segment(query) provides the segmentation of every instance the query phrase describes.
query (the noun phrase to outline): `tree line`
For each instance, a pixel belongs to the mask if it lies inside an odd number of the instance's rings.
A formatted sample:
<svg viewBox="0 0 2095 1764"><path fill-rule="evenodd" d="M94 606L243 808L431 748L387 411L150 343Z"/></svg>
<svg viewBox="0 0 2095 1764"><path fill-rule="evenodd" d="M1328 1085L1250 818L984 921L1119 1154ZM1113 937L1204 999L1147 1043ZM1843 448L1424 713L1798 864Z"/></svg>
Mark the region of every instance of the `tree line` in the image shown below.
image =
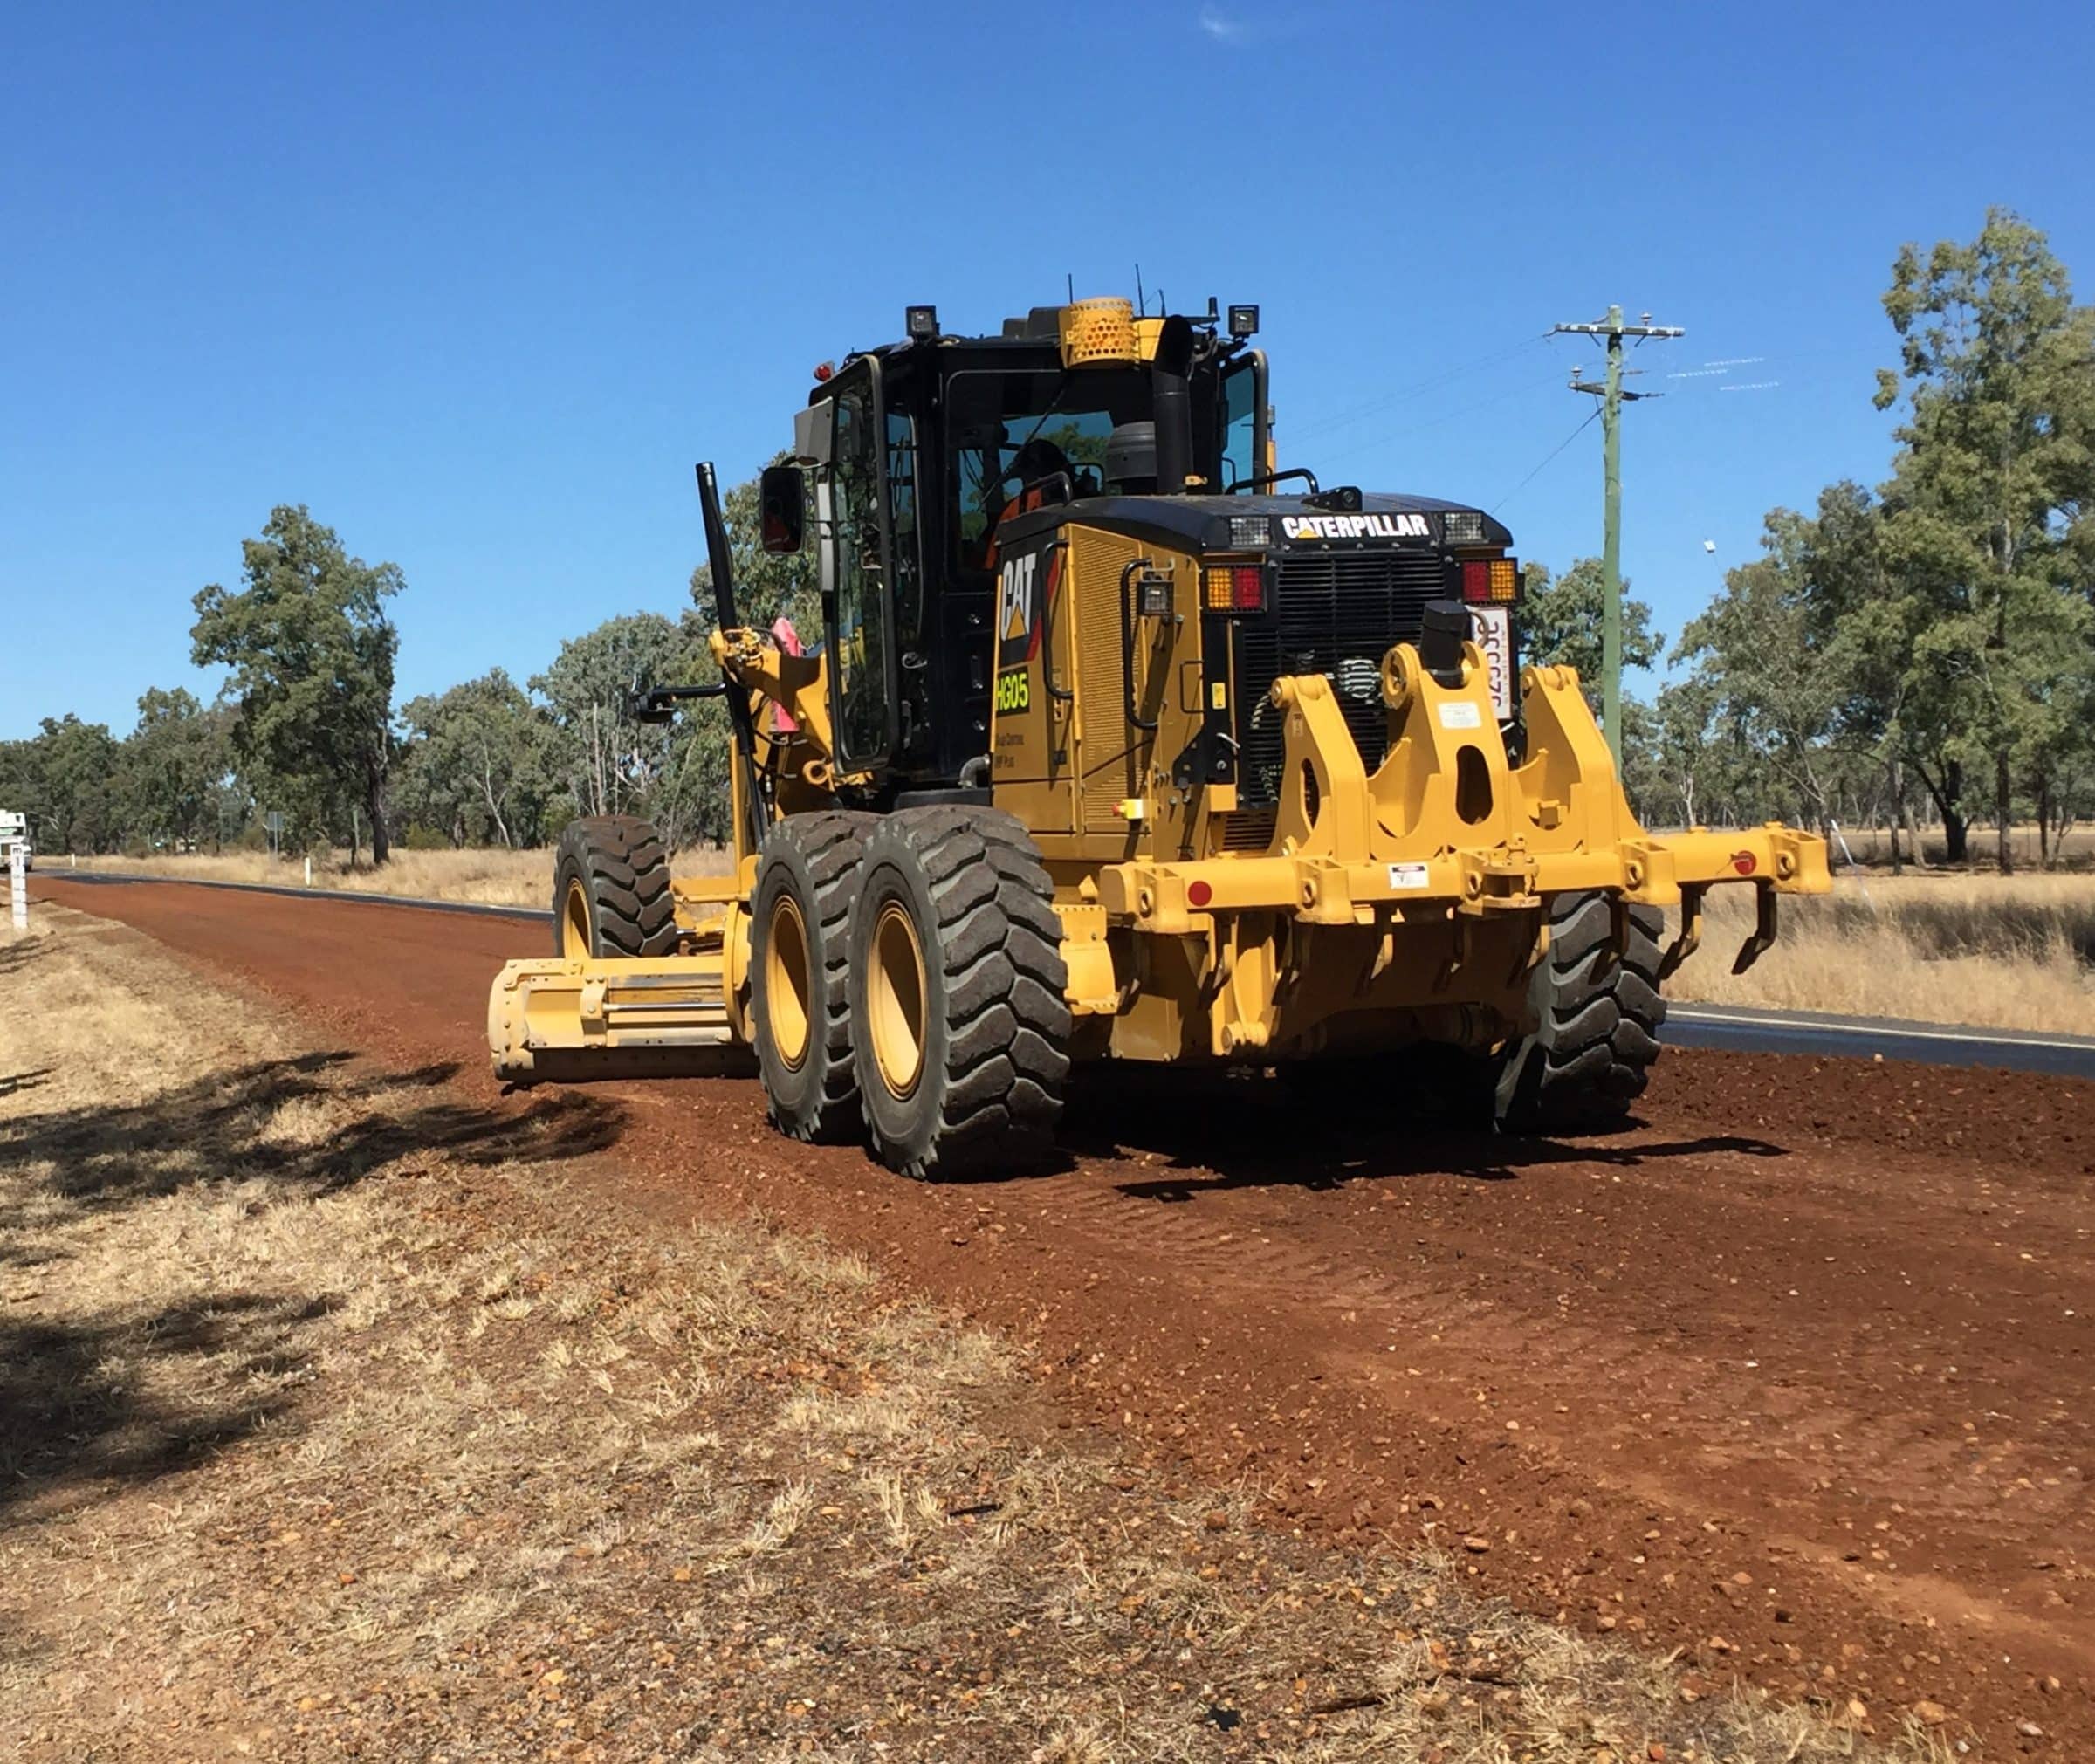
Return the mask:
<svg viewBox="0 0 2095 1764"><path fill-rule="evenodd" d="M1630 668L1670 669L1652 697L1625 697L1622 746L1626 786L1648 825L1744 824L1769 819L1888 827L1895 855L1917 855L1920 829L1938 827L1951 861L1966 859L1975 823L1995 828L1995 861L2010 867L2009 827L2033 820L2048 860L2095 800L2095 532L2082 518L2095 484L2095 310L2074 305L2068 278L2043 234L2012 213L1992 210L1975 240L1900 251L1884 300L1900 361L1880 375L1876 403L1901 415L1887 480L1829 485L1809 514L1780 508L1766 516L1760 556L1728 572L1721 593L1667 644L1645 601L1625 600L1623 653ZM711 589L704 565L691 573L690 608L615 617L563 643L544 669L519 683L500 669L395 707L392 600L406 585L396 565L366 565L303 506L281 506L244 550L239 587L207 586L195 598L192 660L227 669L225 689L208 705L183 688L148 690L128 735L71 716L45 719L34 738L0 744L0 804L26 809L38 848L91 852L262 845L274 810L286 849L340 846L382 863L395 838L414 846L542 846L575 813L642 813L675 845L726 836L728 736L720 704L704 701L671 725L637 725L625 713L633 685L710 679ZM1557 576L1532 562L1518 619L1525 658L1571 663L1597 689L1603 580L1597 560L1583 558ZM811 559L760 552L753 478L726 498L738 585L752 616L784 616L811 634L819 618Z"/></svg>
<svg viewBox="0 0 2095 1764"><path fill-rule="evenodd" d="M562 644L544 669L519 683L502 669L394 705L396 631L385 608L406 584L397 565L364 563L303 505L277 507L259 537L244 542L239 586L209 585L195 597L192 661L228 669L224 690L209 704L184 688L148 690L128 735L70 716L44 718L35 737L0 743L0 805L24 809L38 850L97 853L280 847L290 852L334 848L383 863L395 840L416 848L547 845L575 814L634 813L654 818L674 845L726 837L728 733L720 704L704 701L670 726L635 724L626 712L635 683L691 683L711 678L710 574L702 564L690 577L691 607L675 618L650 612L615 617ZM726 498L738 583L750 606L813 630L818 600L810 558L771 556L757 549L756 479Z"/></svg>
<svg viewBox="0 0 2095 1764"><path fill-rule="evenodd" d="M1624 704L1624 772L1639 813L1652 824L1741 823L1776 815L1825 828L1837 820L1888 828L1894 858L1917 856L1923 826L1939 827L1949 861L1968 858L1974 824L1991 826L1997 867L2012 868L2011 827L2034 821L2043 861L2057 861L2066 833L2095 808L2095 527L2085 518L2095 488L2095 309L2074 304L2068 276L2043 233L2010 211L1994 209L1974 241L1901 249L1882 302L1898 344L1899 366L1879 372L1875 406L1899 414L1889 477L1873 488L1845 479L1824 488L1810 513L1778 508L1765 518L1760 556L1727 573L1721 593L1679 634L1669 652L1675 673L1650 701ZM1648 667L1667 652L1642 607L1625 621L1625 655ZM1561 627L1597 614L1597 580L1549 615Z"/></svg>

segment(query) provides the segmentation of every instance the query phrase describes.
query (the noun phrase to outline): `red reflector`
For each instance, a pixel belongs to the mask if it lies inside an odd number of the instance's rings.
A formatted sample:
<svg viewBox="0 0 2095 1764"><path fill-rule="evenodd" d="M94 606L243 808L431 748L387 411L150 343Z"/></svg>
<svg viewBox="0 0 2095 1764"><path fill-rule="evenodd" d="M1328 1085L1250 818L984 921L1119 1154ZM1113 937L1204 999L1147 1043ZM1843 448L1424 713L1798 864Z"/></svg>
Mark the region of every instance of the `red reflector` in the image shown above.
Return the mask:
<svg viewBox="0 0 2095 1764"><path fill-rule="evenodd" d="M835 371L833 363L825 361L816 365L813 371L813 377L818 383L826 382L831 378Z"/></svg>
<svg viewBox="0 0 2095 1764"><path fill-rule="evenodd" d="M1491 601L1490 566L1487 560L1466 560L1461 565L1462 597L1466 601L1474 603L1487 603Z"/></svg>
<svg viewBox="0 0 2095 1764"><path fill-rule="evenodd" d="M1195 880L1188 884L1187 899L1190 905L1196 908L1205 908L1212 901L1212 892L1211 885L1204 880Z"/></svg>
<svg viewBox="0 0 2095 1764"><path fill-rule="evenodd" d="M1263 571L1258 565L1235 566L1232 572L1232 604L1236 609L1255 611L1263 608Z"/></svg>

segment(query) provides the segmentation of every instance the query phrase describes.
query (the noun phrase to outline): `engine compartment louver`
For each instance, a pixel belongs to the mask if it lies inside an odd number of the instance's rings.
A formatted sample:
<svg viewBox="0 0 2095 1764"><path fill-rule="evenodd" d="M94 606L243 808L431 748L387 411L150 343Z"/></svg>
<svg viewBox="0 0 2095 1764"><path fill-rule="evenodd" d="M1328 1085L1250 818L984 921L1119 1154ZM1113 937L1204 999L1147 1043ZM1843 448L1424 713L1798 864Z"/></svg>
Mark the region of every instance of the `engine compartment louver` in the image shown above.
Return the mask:
<svg viewBox="0 0 2095 1764"><path fill-rule="evenodd" d="M1282 716L1267 698L1274 679L1281 675L1322 674L1332 682L1342 713L1370 773L1386 756L1386 721L1380 693L1380 659L1392 644L1418 637L1427 602L1455 594L1449 559L1432 553L1349 549L1285 555L1277 564L1271 603L1265 615L1234 620L1240 803L1247 808L1276 804L1283 753Z"/></svg>

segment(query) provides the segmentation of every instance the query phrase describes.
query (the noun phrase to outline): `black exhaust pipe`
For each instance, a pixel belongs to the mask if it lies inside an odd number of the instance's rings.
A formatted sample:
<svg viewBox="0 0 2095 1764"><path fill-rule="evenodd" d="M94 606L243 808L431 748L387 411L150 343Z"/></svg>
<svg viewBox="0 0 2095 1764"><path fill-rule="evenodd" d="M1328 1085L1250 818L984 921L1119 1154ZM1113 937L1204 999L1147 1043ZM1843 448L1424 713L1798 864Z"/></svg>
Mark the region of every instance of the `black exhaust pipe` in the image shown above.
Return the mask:
<svg viewBox="0 0 2095 1764"><path fill-rule="evenodd" d="M1164 321L1151 365L1157 491L1167 494L1182 493L1192 466L1192 412L1187 377L1192 365L1194 335L1189 320L1171 316Z"/></svg>

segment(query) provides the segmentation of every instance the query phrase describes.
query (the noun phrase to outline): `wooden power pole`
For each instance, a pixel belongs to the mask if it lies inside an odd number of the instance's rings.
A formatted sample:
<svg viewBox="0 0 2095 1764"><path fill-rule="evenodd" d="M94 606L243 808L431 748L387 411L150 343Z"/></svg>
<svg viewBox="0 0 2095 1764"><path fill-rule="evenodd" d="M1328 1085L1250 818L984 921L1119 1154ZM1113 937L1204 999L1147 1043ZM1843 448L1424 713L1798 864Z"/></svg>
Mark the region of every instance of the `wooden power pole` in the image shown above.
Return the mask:
<svg viewBox="0 0 2095 1764"><path fill-rule="evenodd" d="M1606 371L1601 381L1590 381L1575 371L1569 388L1600 397L1604 430L1604 503L1603 722L1604 736L1620 769L1622 760L1621 709L1620 440L1619 416L1621 403L1659 395L1630 391L1624 388L1623 339L1677 339L1686 334L1681 327L1652 326L1647 312L1639 325L1624 324L1622 307L1611 305L1604 319L1596 323L1559 323L1552 333L1589 335L1605 340Z"/></svg>

